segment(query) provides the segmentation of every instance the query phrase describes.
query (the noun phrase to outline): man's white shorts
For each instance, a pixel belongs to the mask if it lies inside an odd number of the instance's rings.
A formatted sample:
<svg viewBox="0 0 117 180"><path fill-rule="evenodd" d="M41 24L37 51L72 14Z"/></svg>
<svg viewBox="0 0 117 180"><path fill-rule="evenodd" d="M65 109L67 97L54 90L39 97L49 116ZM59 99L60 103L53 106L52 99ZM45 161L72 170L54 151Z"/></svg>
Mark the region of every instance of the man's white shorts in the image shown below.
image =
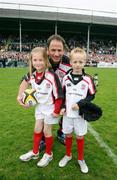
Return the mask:
<svg viewBox="0 0 117 180"><path fill-rule="evenodd" d="M77 118L70 118L66 116L63 116L63 133L66 134L70 134L74 131L77 136L82 136L86 134L87 132L87 121L85 120L80 116Z"/></svg>

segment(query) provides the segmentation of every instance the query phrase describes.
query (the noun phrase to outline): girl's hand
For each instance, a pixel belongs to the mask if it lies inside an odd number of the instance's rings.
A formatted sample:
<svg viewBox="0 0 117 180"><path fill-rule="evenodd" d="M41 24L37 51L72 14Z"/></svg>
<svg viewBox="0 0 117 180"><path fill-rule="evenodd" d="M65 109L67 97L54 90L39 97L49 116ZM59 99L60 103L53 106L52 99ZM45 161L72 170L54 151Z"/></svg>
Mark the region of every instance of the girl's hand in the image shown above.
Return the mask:
<svg viewBox="0 0 117 180"><path fill-rule="evenodd" d="M59 114L57 114L53 112L53 117L57 118L58 116L59 118Z"/></svg>
<svg viewBox="0 0 117 180"><path fill-rule="evenodd" d="M21 96L17 96L17 101L21 106L25 108L29 108L29 106L24 104L22 101L22 97Z"/></svg>
<svg viewBox="0 0 117 180"><path fill-rule="evenodd" d="M65 108L63 108L62 110L61 108L60 115L64 115L65 113Z"/></svg>
<svg viewBox="0 0 117 180"><path fill-rule="evenodd" d="M73 106L72 104L72 110L78 110L79 108L78 104L74 104Z"/></svg>

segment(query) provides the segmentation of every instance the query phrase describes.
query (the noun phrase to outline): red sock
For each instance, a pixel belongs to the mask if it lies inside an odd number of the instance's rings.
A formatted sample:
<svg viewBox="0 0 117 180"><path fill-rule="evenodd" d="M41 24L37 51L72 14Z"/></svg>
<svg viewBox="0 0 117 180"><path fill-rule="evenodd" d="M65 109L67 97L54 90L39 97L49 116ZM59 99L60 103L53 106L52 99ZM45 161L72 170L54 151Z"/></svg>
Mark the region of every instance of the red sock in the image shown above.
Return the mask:
<svg viewBox="0 0 117 180"><path fill-rule="evenodd" d="M72 144L72 137L66 137L66 145L65 143L66 147L66 154L67 156L71 156L71 152Z"/></svg>
<svg viewBox="0 0 117 180"><path fill-rule="evenodd" d="M78 156L78 160L83 160L84 158L84 138L82 139L77 139L77 144Z"/></svg>
<svg viewBox="0 0 117 180"><path fill-rule="evenodd" d="M35 133L34 131L34 138L33 147L33 151L36 155L38 153L39 149L39 145L42 138L43 133L42 132L40 133Z"/></svg>
<svg viewBox="0 0 117 180"><path fill-rule="evenodd" d="M53 136L49 136L51 137L45 137L46 148L45 153L46 153L50 155L51 155L52 151L53 144L54 140Z"/></svg>

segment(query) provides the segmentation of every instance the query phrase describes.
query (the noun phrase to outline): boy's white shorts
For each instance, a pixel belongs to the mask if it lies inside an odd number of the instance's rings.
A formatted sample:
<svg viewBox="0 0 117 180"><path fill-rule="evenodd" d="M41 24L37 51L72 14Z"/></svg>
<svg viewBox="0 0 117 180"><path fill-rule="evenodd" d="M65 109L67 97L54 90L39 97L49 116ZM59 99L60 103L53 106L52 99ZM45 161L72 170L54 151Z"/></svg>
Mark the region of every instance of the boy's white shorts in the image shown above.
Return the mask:
<svg viewBox="0 0 117 180"><path fill-rule="evenodd" d="M66 134L70 134L74 131L77 136L82 136L86 134L87 132L87 121L85 120L80 116L77 118L70 118L66 116L63 116L63 127L62 125L63 129L63 133Z"/></svg>

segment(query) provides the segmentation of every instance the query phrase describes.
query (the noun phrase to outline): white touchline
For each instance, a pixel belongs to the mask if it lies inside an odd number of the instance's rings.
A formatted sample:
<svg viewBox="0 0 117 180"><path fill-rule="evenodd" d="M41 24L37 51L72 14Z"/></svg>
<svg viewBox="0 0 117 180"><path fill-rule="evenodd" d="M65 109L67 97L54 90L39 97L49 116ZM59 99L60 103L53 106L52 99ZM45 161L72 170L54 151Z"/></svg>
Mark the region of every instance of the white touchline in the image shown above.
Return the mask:
<svg viewBox="0 0 117 180"><path fill-rule="evenodd" d="M94 130L92 126L88 123L88 129L90 133L94 136L98 143L99 143L100 147L104 148L104 149L109 157L111 157L115 165L116 164L117 166L117 155L114 154L111 149L103 140L100 136L97 131Z"/></svg>

